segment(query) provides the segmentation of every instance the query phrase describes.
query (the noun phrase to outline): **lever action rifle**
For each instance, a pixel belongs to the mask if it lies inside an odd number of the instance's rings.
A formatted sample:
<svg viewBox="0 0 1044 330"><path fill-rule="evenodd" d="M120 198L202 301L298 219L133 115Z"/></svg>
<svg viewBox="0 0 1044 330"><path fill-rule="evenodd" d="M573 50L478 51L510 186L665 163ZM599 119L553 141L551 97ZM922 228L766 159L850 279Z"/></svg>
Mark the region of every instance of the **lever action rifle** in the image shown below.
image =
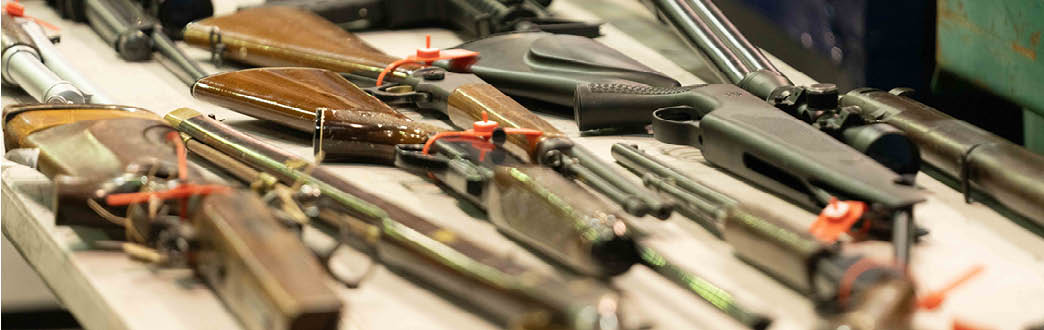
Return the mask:
<svg viewBox="0 0 1044 330"><path fill-rule="evenodd" d="M641 177L646 186L677 201L677 211L698 223L732 246L735 255L815 301L819 311L835 316L830 328L839 329L907 329L915 309L914 286L904 273L893 267L879 264L859 255L841 253L839 245L828 245L804 231L796 229L766 210L741 203L677 171L630 145L616 144L612 148L612 156L622 165Z"/></svg>
<svg viewBox="0 0 1044 330"><path fill-rule="evenodd" d="M676 82L591 39L530 32L499 35L466 43L459 48L488 54L471 66L469 70L492 82L507 93L573 107L580 130L644 125L652 121L655 138L664 142L698 146L707 161L814 211L822 209L834 198L867 202L870 210L856 227L872 224L869 237L894 239L898 258L904 261L913 233L911 207L924 199L908 180L811 126L784 113L736 86L717 84L678 87ZM889 141L906 141L896 134L876 135L874 127L853 127L845 132L865 132L852 135L869 155L891 155L891 169L917 168L916 148ZM450 68L448 60L434 63L445 68Z"/></svg>
<svg viewBox="0 0 1044 330"><path fill-rule="evenodd" d="M180 142L178 133L157 116L143 109L106 105L18 105L4 108L5 143L9 154L32 154L36 157L20 157L25 164L35 168L53 181L57 197L56 224L122 229L131 242L120 245L126 253L139 259L167 266L191 266L247 329L331 329L337 326L342 305L340 300L324 283L322 269L298 238L271 215L264 204L254 194L221 185L207 184L200 169L186 162L183 151L175 153Z"/></svg>
<svg viewBox="0 0 1044 330"><path fill-rule="evenodd" d="M155 18L146 14L140 5L132 0L55 0L47 2L52 6L65 18L80 22L87 22L101 38L115 50L121 58L127 61L144 61L150 59L154 51L158 51L166 60L163 64L184 83L190 86L197 80L207 75L195 62L182 52L170 38L163 32L163 28Z"/></svg>
<svg viewBox="0 0 1044 330"><path fill-rule="evenodd" d="M108 98L95 89L86 79L71 67L54 45L41 26L31 19L12 16L4 12L1 19L2 24L3 70L2 77L5 84L20 87L40 103L111 103Z"/></svg>
<svg viewBox="0 0 1044 330"><path fill-rule="evenodd" d="M522 30L536 30L592 37L600 36L599 24L555 18L545 9L551 1L517 0L431 0L426 1L404 0L345 0L327 1L305 0L269 0L263 5L270 6L286 6L308 10L332 22L349 30L370 29L396 29L430 25L445 26L461 32L469 38L480 38L492 34Z"/></svg>
<svg viewBox="0 0 1044 330"><path fill-rule="evenodd" d="M473 74L453 72L434 67L424 67L416 63L416 59L397 59L385 54L326 20L309 12L287 7L260 7L241 11L230 15L205 19L189 24L184 33L186 43L216 51L221 57L259 66L301 66L322 68L337 72L363 76L399 84L400 89L409 88L411 92L388 96L387 103L408 104L445 113L456 126L466 128L486 114L506 127L531 129L543 132L534 145L523 137L509 137L511 151L527 157L529 161L554 168L565 175L575 177L624 206L625 211L636 216L653 215L665 219L670 213L670 206L652 197L645 189L621 178L620 174L581 146L577 145L554 127ZM443 54L436 49L427 49L419 53L438 58L457 57L457 64L464 65L474 60L475 54L457 51ZM302 35L268 24L258 24L269 19L295 25L313 33ZM193 90L199 93L201 84L196 84Z"/></svg>
<svg viewBox="0 0 1044 330"><path fill-rule="evenodd" d="M311 203L319 210L318 220L335 231L340 231L349 244L368 252L386 266L420 281L469 304L502 326L520 329L617 329L620 325L617 294L602 283L592 279L547 275L513 262L467 240L462 236L379 197L343 179L322 167L312 167L306 161L251 137L191 109L182 108L168 114L165 119L190 138L186 145L196 146L197 154L225 168L236 168L233 174L246 181L256 181L257 175L251 168L275 177L285 185L304 184L315 188L319 193Z"/></svg>
<svg viewBox="0 0 1044 330"><path fill-rule="evenodd" d="M747 311L726 292L711 283L672 264L657 250L639 242L641 237L630 228L633 219L601 200L573 181L567 179L547 167L526 163L501 147L503 141L490 143L486 138L452 141L470 133L449 132L412 121L333 72L310 68L256 68L210 76L201 80L195 92L196 96L263 118L314 129L316 153L335 154L344 159L363 159L396 166L435 178L453 192L475 203L489 214L490 221L504 234L573 272L603 278L621 274L636 264L644 264L702 298L749 327L759 329L768 326L768 319ZM506 132L497 123L485 121L478 126L487 128L486 132ZM313 86L309 88L287 88L293 86Z"/></svg>
<svg viewBox="0 0 1044 330"><path fill-rule="evenodd" d="M791 113L799 113L808 120L838 116L858 116L864 121L888 125L887 130L898 129L917 145L929 167L925 172L960 189L970 202L972 196L988 201L992 199L1036 223L1037 228L1044 228L1044 175L1044 156L1031 152L1000 137L951 116L911 98L912 89L898 88L887 92L869 88L854 89L838 97L837 89L831 85L795 86L766 59L732 24L710 0L647 0L668 24L675 28L691 46L711 59L711 63L733 83ZM881 150L900 147L890 143L880 145Z"/></svg>

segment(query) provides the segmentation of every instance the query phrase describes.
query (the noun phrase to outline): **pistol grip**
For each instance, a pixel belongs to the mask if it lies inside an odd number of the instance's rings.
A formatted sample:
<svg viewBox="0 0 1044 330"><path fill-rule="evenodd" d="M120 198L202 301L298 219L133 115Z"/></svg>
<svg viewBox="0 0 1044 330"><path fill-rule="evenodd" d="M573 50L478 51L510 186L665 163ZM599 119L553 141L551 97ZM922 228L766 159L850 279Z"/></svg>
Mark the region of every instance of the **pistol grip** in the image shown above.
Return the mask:
<svg viewBox="0 0 1044 330"><path fill-rule="evenodd" d="M693 87L656 87L633 83L608 82L580 83L576 89L574 103L574 111L575 119L581 131L594 129L616 127L632 127L646 125L652 121L652 112L658 109L675 106L686 105L692 105L696 101L691 94Z"/></svg>

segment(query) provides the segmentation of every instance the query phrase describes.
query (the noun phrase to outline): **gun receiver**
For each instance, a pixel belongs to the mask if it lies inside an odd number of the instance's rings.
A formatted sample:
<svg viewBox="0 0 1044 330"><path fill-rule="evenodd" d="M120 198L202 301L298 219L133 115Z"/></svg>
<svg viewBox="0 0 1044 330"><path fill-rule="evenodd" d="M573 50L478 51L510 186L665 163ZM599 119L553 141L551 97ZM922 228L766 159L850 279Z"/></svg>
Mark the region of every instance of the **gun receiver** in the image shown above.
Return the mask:
<svg viewBox="0 0 1044 330"><path fill-rule="evenodd" d="M208 74L179 49L171 39L163 32L163 28L156 19L146 14L139 4L130 0L56 0L48 2L65 18L80 22L87 22L104 41L114 48L120 57L127 61L143 61L151 58L153 52L157 51L178 69L168 67L181 81L190 86L197 80Z"/></svg>
<svg viewBox="0 0 1044 330"><path fill-rule="evenodd" d="M706 280L673 265L656 249L640 244L640 240L629 225L632 219L606 204L574 182L563 178L548 168L525 163L499 147L504 136L494 131L492 141L472 136L445 137L425 145L398 145L396 166L434 178L454 192L477 204L487 212L490 220L500 231L545 256L575 272L600 277L608 277L624 273L635 264L643 264L698 296L749 328L766 329L771 321L765 317L750 312L732 298L731 294Z"/></svg>
<svg viewBox="0 0 1044 330"><path fill-rule="evenodd" d="M407 103L445 113L457 127L468 127L485 113L495 120L513 128L533 129L545 132L536 145L521 137L510 137L512 151L528 156L530 161L558 169L565 174L573 176L608 196L625 197L615 201L625 206L628 213L638 216L649 214L662 218L669 216L670 206L652 198L639 186L625 180L620 180L617 172L585 149L576 145L555 128L516 102L472 74L449 72L439 68L423 68L416 64L406 63L391 71L389 80L396 81L405 92L389 92L387 88L375 94L390 103L401 104ZM241 11L232 15L210 18L192 23L186 27L185 41L194 45L219 50L223 57L258 66L301 66L323 68L336 72L378 78L384 70L398 60L383 53L318 16L301 10L285 7L262 7ZM322 31L308 38L290 35L279 29L253 23L264 17L276 17L285 22L292 22L313 31ZM577 162L589 171L581 173L569 173L562 165Z"/></svg>
<svg viewBox="0 0 1044 330"><path fill-rule="evenodd" d="M334 23L350 30L359 29L395 29L428 25L446 26L461 32L471 38L480 38L492 34L521 30L539 30L554 33L561 33L591 37L600 36L599 24L553 18L546 8L546 4L541 4L531 0L514 1L492 0L448 0L426 1L400 0L349 0L327 1L295 0L269 0L264 4L270 6L286 6L308 10Z"/></svg>
<svg viewBox="0 0 1044 330"><path fill-rule="evenodd" d="M190 109L179 109L167 115L166 120L196 141L219 151L249 166L274 176L287 185L302 183L319 189L320 220L347 235L374 246L375 257L386 266L409 275L467 302L501 325L527 329L557 328L596 329L616 328L619 324L616 294L597 281L589 279L560 278L545 275L503 258L426 219L380 198L320 167L304 170L307 162L246 135Z"/></svg>
<svg viewBox="0 0 1044 330"><path fill-rule="evenodd" d="M906 137L903 132L888 124L871 122L860 116L857 109L838 106L838 89L832 84L816 84L809 86L795 86L773 66L764 55L747 41L710 0L644 0L665 22L676 30L690 46L707 55L713 67L717 68L729 82L739 86L783 111L844 142L865 153L898 173L912 176L919 170L920 162L917 146Z"/></svg>
<svg viewBox="0 0 1044 330"><path fill-rule="evenodd" d="M885 203L902 208L918 201L911 188L897 185L891 182L900 178L798 120L790 118L739 89L721 85L677 87L677 82L591 39L529 32L498 35L466 43L459 48L489 55L470 66L470 70L512 95L539 99L574 108L576 122L581 130L642 125L653 121L657 139L668 143L687 144L705 148L704 155L708 161L812 209L823 207L833 193L841 197L876 202L887 196L899 197ZM873 135L876 126L852 128L845 133L872 153L883 148L900 160L892 164L892 169L917 163L916 149L902 149L906 144L892 142L890 135ZM876 221L883 233L888 233L892 221ZM829 156L820 155L826 145L831 145ZM439 61L435 64L448 68L449 61ZM852 168L850 163L858 163L868 168ZM700 134L701 130L718 131L712 134ZM763 118L756 121L750 120L752 115ZM830 192L821 191L827 185Z"/></svg>
<svg viewBox="0 0 1044 330"><path fill-rule="evenodd" d="M710 58L712 63L731 82L772 103L781 109L809 120L836 116L855 117L873 124L863 132L843 132L842 138L854 137L856 141L846 141L853 146L866 145L870 155L903 151L899 155L915 155L905 151L907 143L895 137L884 139L876 146L861 137L902 135L920 150L916 155L924 158L933 170L926 173L944 181L954 181L969 198L972 189L981 191L1034 222L1041 228L1044 224L1044 182L1039 174L1044 170L1044 158L1006 140L907 97L911 91L907 89L896 89L890 92L864 88L851 91L838 97L837 89L830 84L796 87L755 48L709 0L647 0L667 23L679 31L689 44ZM918 167L912 166L889 166L901 173L915 173ZM818 111L809 109L839 109Z"/></svg>
<svg viewBox="0 0 1044 330"><path fill-rule="evenodd" d="M616 143L612 148L612 155L621 164L643 178L647 187L674 198L678 203L678 211L706 228L720 238L732 245L737 256L814 300L824 312L839 313L833 328L844 326L854 329L907 329L915 304L913 284L897 269L876 264L861 256L841 254L837 246L825 245L807 233L793 228L767 211L743 204L675 170L632 146ZM845 276L854 276L855 280L852 285L843 284Z"/></svg>
<svg viewBox="0 0 1044 330"><path fill-rule="evenodd" d="M124 250L136 257L171 266L188 265L209 285L247 329L328 329L336 326L341 308L341 301L324 283L320 267L297 237L273 218L263 203L250 193L236 191L224 186L202 185L201 170L180 160L169 142L178 138L176 131L151 112L137 108L95 105L30 105L5 107L4 112L5 130L8 151L35 149L38 155L35 167L54 181L58 195L57 223L123 228L132 242L150 245L154 250L124 244ZM187 191L181 201L161 202L162 196ZM117 201L129 199L133 200L124 207Z"/></svg>
<svg viewBox="0 0 1044 330"><path fill-rule="evenodd" d="M20 87L40 103L111 103L108 98L96 90L86 79L70 66L62 55L54 46L44 30L34 21L20 17L14 17L4 13L2 19L3 34L2 38L3 50L3 83Z"/></svg>

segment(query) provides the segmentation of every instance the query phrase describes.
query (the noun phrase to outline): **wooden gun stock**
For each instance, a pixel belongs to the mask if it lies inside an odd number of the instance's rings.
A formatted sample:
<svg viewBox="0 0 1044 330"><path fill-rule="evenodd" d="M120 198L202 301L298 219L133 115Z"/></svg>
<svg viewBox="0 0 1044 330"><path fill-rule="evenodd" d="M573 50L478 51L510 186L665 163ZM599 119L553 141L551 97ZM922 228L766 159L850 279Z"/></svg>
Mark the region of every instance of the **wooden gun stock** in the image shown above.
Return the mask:
<svg viewBox="0 0 1044 330"><path fill-rule="evenodd" d="M175 130L156 115L143 109L108 105L28 105L4 108L5 128L10 147L39 149L37 168L54 181L58 196L57 223L112 227L113 223L88 205L92 201L125 223L129 239L159 246L155 228L164 228L160 217L146 216L141 203L125 207L105 207L107 197L113 194L165 188L176 177L185 176L181 183L203 183L202 169L188 165L185 173L178 173L178 157L168 138ZM188 262L248 329L332 329L337 325L341 307L340 299L325 285L321 267L304 245L269 213L267 207L253 193L230 190L193 199L189 213L178 215L192 219L185 224L193 227L194 234L184 238L199 243L199 249L190 248Z"/></svg>
<svg viewBox="0 0 1044 330"><path fill-rule="evenodd" d="M394 145L421 143L441 129L412 120L355 86L339 75L328 70L305 68L257 68L213 75L199 80L192 89L194 96L253 117L275 122L313 135L315 152L322 152L330 159L361 159L385 163L394 161Z"/></svg>

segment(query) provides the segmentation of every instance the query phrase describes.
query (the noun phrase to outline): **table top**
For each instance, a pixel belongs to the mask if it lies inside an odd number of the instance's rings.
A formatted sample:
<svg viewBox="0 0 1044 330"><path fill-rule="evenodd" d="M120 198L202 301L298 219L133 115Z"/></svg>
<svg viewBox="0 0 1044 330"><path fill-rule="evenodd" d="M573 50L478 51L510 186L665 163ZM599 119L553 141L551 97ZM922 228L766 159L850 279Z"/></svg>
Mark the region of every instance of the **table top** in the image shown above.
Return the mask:
<svg viewBox="0 0 1044 330"><path fill-rule="evenodd" d="M91 229L54 226L47 179L31 169L5 161L3 167L3 232L73 314L87 329L235 329L241 327L216 296L186 269L162 269L138 263L117 252L87 250L85 242L104 235ZM985 265L985 271L952 293L939 310L917 312L914 321L916 329L950 329L955 319L995 329L1021 329L1044 321L1044 240L982 205L965 203L959 193L922 173L916 179L929 199L914 210L918 224L932 231L913 251L911 270L919 289L927 292L944 286L965 270L976 265ZM183 84L158 62L125 63L86 25L63 21L41 1L24 1L27 13L61 27L62 40L58 47L77 69L118 103L139 106L161 114L186 106L214 116L246 132L306 158L311 158L310 137L287 133L284 129L193 98ZM730 247L679 214L665 221L641 219L640 226L651 234L648 243L665 251L670 259L732 292L740 301L775 320L772 329L809 329L820 320L810 301L734 257ZM380 268L357 289L330 284L345 301L341 329L484 329L496 327L483 318L388 270ZM460 203L427 179L392 168L368 165L326 164L340 175L406 208L422 214L496 252L548 272L555 270L461 207ZM599 40L688 85L703 81L691 72L706 73L706 69L636 1L555 0L551 10L563 17L607 21ZM610 282L622 292L626 324L664 329L742 329L740 325L645 267L637 266ZM581 136L569 117L546 113L540 115L608 162L610 145L627 140L694 177L738 199L766 207L800 226L807 226L816 216L747 184L703 162L698 148L661 144L647 135ZM370 31L359 36L390 54L408 54L430 33L435 46L449 47L461 42L458 36L444 29L428 28L403 31ZM888 259L891 249L885 242L864 242L845 248ZM210 65L206 51L182 47L212 73L236 69ZM6 105L33 101L22 92L5 86L1 104ZM773 58L774 62L799 85L814 81ZM218 13L232 12L242 1L215 1Z"/></svg>

